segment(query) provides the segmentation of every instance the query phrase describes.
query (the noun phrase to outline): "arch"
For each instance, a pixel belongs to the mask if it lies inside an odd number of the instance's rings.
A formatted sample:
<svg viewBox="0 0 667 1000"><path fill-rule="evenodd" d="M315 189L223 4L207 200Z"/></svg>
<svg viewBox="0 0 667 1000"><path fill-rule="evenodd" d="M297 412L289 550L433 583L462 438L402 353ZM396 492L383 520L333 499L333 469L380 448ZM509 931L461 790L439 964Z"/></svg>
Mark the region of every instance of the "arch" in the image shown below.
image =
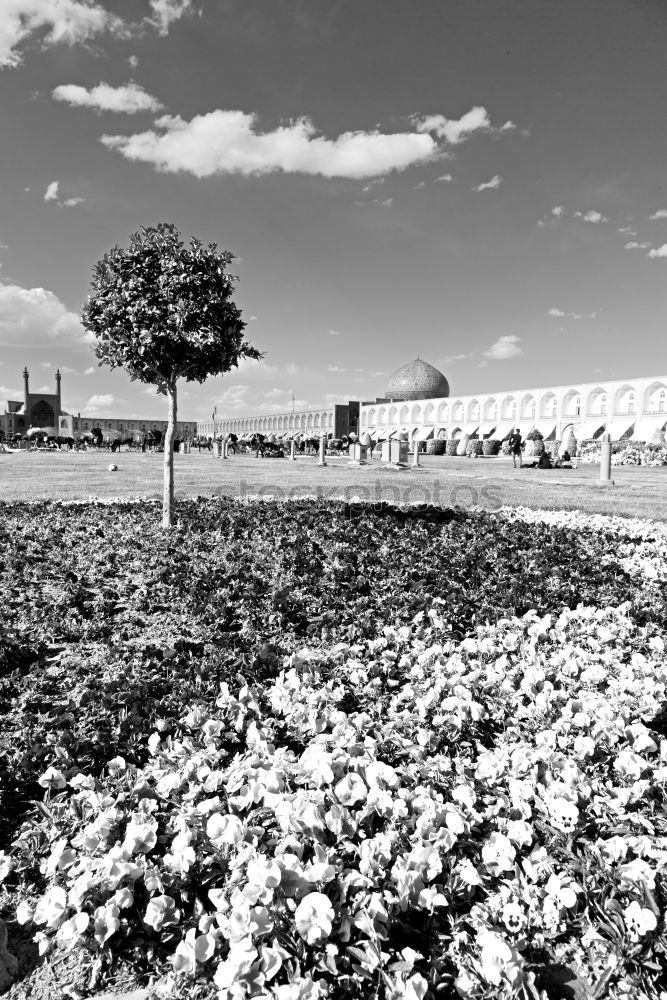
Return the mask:
<svg viewBox="0 0 667 1000"><path fill-rule="evenodd" d="M563 417L577 417L581 415L582 409L582 402L581 391L577 388L572 387L568 390L563 397L562 406L562 411Z"/></svg>
<svg viewBox="0 0 667 1000"><path fill-rule="evenodd" d="M400 408L399 412L398 419L401 424L407 423L410 419L410 409L407 404L404 403Z"/></svg>
<svg viewBox="0 0 667 1000"><path fill-rule="evenodd" d="M534 420L536 416L536 401L535 396L531 393L526 393L522 398L520 408L520 419L527 420Z"/></svg>
<svg viewBox="0 0 667 1000"><path fill-rule="evenodd" d="M362 411L362 415L365 417L367 413L367 419L365 422L365 426L374 426L377 422L377 411L375 407L371 407L366 411Z"/></svg>
<svg viewBox="0 0 667 1000"><path fill-rule="evenodd" d="M462 432L462 427L458 426L453 427L450 435L450 439L457 439L461 436Z"/></svg>
<svg viewBox="0 0 667 1000"><path fill-rule="evenodd" d="M637 394L634 386L629 383L625 383L616 390L614 397L614 413L621 414L627 414L635 412L636 408Z"/></svg>
<svg viewBox="0 0 667 1000"><path fill-rule="evenodd" d="M318 412L314 414L313 424L314 428L319 429L320 427L320 413Z"/></svg>
<svg viewBox="0 0 667 1000"><path fill-rule="evenodd" d="M451 409L451 420L459 423L463 421L465 417L464 406L463 402L459 399L454 402Z"/></svg>
<svg viewBox="0 0 667 1000"><path fill-rule="evenodd" d="M437 416L437 420L443 422L447 422L449 417L449 403L441 403L438 407Z"/></svg>
<svg viewBox="0 0 667 1000"><path fill-rule="evenodd" d="M479 400L475 397L469 400L467 416L468 421L479 421L481 409Z"/></svg>
<svg viewBox="0 0 667 1000"><path fill-rule="evenodd" d="M517 416L517 402L514 396L510 394L503 397L501 405L501 415L503 420L514 420Z"/></svg>
<svg viewBox="0 0 667 1000"><path fill-rule="evenodd" d="M390 425L396 424L398 420L398 410L397 406L393 405L389 407L387 419L387 424Z"/></svg>
<svg viewBox="0 0 667 1000"><path fill-rule="evenodd" d="M381 406L378 411L378 425L385 425L387 418L387 409L385 406Z"/></svg>
<svg viewBox="0 0 667 1000"><path fill-rule="evenodd" d="M55 423L55 416L53 408L47 401L42 399L30 407L30 417L32 426L41 427L52 427Z"/></svg>
<svg viewBox="0 0 667 1000"><path fill-rule="evenodd" d="M434 402L428 402L424 409L424 423L429 424L433 424L435 421L435 416L436 408Z"/></svg>
<svg viewBox="0 0 667 1000"><path fill-rule="evenodd" d="M654 380L645 390L643 396L643 407L644 412L656 413L657 412L667 412L667 383L659 380Z"/></svg>
<svg viewBox="0 0 667 1000"><path fill-rule="evenodd" d="M588 394L586 402L587 414L593 416L606 416L608 408L608 394L606 389L601 386L595 386Z"/></svg>
<svg viewBox="0 0 667 1000"><path fill-rule="evenodd" d="M423 413L422 408L420 404L414 404L412 411L412 423L422 423L423 417ZM401 423L403 422L401 419Z"/></svg>
<svg viewBox="0 0 667 1000"><path fill-rule="evenodd" d="M440 440L446 440L447 438L447 432L445 428L441 428L438 432L436 437Z"/></svg>
<svg viewBox="0 0 667 1000"><path fill-rule="evenodd" d="M556 395L553 391L548 391L541 396L539 411L540 417L547 418L556 418L558 413L558 400Z"/></svg>
<svg viewBox="0 0 667 1000"><path fill-rule="evenodd" d="M491 397L484 401L483 412L485 421L496 421L498 416L498 403L496 397Z"/></svg>

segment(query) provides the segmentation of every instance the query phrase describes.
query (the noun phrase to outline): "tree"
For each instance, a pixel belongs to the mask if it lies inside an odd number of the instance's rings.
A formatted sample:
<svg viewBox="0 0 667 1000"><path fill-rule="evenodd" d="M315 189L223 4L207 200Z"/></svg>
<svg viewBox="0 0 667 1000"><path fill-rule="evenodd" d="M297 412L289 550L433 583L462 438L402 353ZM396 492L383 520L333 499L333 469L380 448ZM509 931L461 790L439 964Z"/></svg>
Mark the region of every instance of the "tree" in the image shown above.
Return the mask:
<svg viewBox="0 0 667 1000"><path fill-rule="evenodd" d="M204 244L193 237L186 247L173 224L162 223L154 227L143 228L131 236L129 248L112 248L95 266L90 294L82 312L82 325L97 339L93 349L99 364L126 369L131 378L156 387L157 392L168 397L168 424L164 445L163 527L171 527L174 491L173 474L173 446L177 414L177 380L203 383L207 377L227 373L243 358L261 359L262 354L244 339L245 322L231 297L237 279L227 271L235 255L219 249L215 243Z"/></svg>

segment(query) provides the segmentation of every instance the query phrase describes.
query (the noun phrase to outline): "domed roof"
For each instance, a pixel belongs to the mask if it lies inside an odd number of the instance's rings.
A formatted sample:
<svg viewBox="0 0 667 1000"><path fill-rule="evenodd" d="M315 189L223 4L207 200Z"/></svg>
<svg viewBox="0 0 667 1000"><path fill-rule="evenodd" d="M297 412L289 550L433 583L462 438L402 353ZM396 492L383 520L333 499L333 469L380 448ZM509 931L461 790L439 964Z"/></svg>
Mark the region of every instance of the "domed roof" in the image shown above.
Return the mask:
<svg viewBox="0 0 667 1000"><path fill-rule="evenodd" d="M396 400L414 400L449 396L449 385L445 376L433 366L418 358L397 369L389 378L385 392L385 397Z"/></svg>

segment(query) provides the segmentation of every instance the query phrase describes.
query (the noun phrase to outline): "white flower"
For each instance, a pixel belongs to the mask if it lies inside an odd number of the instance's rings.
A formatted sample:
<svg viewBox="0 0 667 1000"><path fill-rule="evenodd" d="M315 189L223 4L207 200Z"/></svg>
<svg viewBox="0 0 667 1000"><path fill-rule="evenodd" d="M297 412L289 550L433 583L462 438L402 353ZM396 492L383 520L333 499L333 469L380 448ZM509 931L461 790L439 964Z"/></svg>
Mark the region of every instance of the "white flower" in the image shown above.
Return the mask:
<svg viewBox="0 0 667 1000"><path fill-rule="evenodd" d="M482 860L485 865L492 875L497 875L505 871L513 871L516 855L516 851L510 840L505 836L497 832L492 832L482 847Z"/></svg>
<svg viewBox="0 0 667 1000"><path fill-rule="evenodd" d="M220 849L226 846L238 845L243 840L244 830L242 821L236 816L229 814L214 813L209 818L207 822L206 832L211 841L216 848Z"/></svg>
<svg viewBox="0 0 667 1000"><path fill-rule="evenodd" d="M657 925L657 920L655 915L652 910L642 906L634 899L629 905L624 912L624 919L629 936L633 941L637 941L642 937L656 929Z"/></svg>
<svg viewBox="0 0 667 1000"><path fill-rule="evenodd" d="M306 895L297 906L294 918L297 929L301 937L309 944L315 944L327 939L331 934L334 915L334 911L330 901L327 896L319 892L313 892Z"/></svg>

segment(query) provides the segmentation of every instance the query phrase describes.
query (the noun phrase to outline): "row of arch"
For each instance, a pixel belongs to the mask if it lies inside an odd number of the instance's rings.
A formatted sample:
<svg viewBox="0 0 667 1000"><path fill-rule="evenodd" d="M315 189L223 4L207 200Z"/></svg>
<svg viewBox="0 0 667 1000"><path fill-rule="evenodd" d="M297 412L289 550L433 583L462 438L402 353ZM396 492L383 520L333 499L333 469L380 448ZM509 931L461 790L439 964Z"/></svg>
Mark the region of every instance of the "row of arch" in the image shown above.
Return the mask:
<svg viewBox="0 0 667 1000"><path fill-rule="evenodd" d="M319 411L306 411L298 413L265 416L225 419L216 422L216 427L221 433L270 432L283 432L289 430L315 431L320 430L334 430L334 413L331 409Z"/></svg>
<svg viewBox="0 0 667 1000"><path fill-rule="evenodd" d="M419 403L401 403L363 406L361 417L361 427L399 423L424 424L502 420L526 420L568 418L583 416L601 416L667 412L667 383L655 380L641 392L629 383L621 385L613 392L600 385L587 390L572 387L560 396L551 389L540 393L511 393L483 398L473 397L427 401Z"/></svg>

